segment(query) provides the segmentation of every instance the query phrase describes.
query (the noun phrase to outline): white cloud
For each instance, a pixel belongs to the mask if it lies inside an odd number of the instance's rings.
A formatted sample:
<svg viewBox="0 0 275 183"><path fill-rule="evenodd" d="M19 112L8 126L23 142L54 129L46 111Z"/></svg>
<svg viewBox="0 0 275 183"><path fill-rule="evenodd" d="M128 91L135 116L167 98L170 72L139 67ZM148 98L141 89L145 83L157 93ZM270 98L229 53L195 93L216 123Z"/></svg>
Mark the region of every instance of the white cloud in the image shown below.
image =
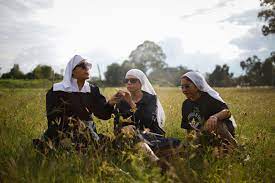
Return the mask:
<svg viewBox="0 0 275 183"><path fill-rule="evenodd" d="M265 58L269 56L271 52L275 50L275 46L274 42L275 38L275 35L263 36L261 30L261 25L257 25L250 28L244 36L232 40L230 43L237 46L242 52L242 53L239 58L245 59L250 56L256 55L260 57L261 58Z"/></svg>
<svg viewBox="0 0 275 183"><path fill-rule="evenodd" d="M227 59L224 59L224 55L221 53L207 53L201 52L199 51L190 53L186 52L185 53L184 44L179 38L172 37L174 38L168 38L160 42L160 44L166 54L167 58L166 62L171 66L177 66L179 65L186 66L190 69L195 70L197 70L201 72L206 72L210 73L214 70L216 65L221 65L226 64L230 66L234 66L234 70L238 72L239 75L240 68L236 67L236 61L227 57ZM240 63L237 63L238 67Z"/></svg>
<svg viewBox="0 0 275 183"><path fill-rule="evenodd" d="M230 63L236 62L245 51L244 45L249 43L240 43L242 39L247 37L247 33L253 24L254 18L250 18L259 6L258 0L210 0L206 1L200 0L152 0L148 1L144 0L118 0L114 1L100 0L83 0L75 1L71 0L39 1L16 1L0 1L0 54L0 67L7 70L13 63L20 62L25 71L29 71L38 63L47 63L54 66L57 71L64 67L69 59L75 54L82 54L100 65L102 72L112 62L121 62L129 56L130 52L145 40L150 40L161 44L168 57L167 61L169 65L175 66L179 64L209 72L215 64ZM244 21L249 20L250 24L236 23L242 15ZM92 71L95 75L97 71L95 66ZM250 48L256 52L261 50Z"/></svg>

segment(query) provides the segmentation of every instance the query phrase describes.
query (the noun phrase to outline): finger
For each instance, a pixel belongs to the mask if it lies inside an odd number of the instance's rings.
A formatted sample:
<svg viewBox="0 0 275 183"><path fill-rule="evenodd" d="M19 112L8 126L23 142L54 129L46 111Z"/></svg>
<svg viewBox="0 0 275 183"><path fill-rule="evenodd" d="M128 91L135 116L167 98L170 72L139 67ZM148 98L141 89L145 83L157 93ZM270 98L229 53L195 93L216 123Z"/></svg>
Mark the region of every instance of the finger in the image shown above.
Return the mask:
<svg viewBox="0 0 275 183"><path fill-rule="evenodd" d="M215 121L212 121L211 126L213 132L215 129Z"/></svg>
<svg viewBox="0 0 275 183"><path fill-rule="evenodd" d="M210 128L210 132L214 131L213 130L213 121L211 121L209 122Z"/></svg>
<svg viewBox="0 0 275 183"><path fill-rule="evenodd" d="M130 92L128 91L124 91L124 93L130 95Z"/></svg>
<svg viewBox="0 0 275 183"><path fill-rule="evenodd" d="M123 91L119 91L119 96L125 96L125 93Z"/></svg>
<svg viewBox="0 0 275 183"><path fill-rule="evenodd" d="M120 90L116 93L122 94L123 92L124 91Z"/></svg>
<svg viewBox="0 0 275 183"><path fill-rule="evenodd" d="M207 131L209 131L210 133L211 129L210 122L208 120L206 124Z"/></svg>
<svg viewBox="0 0 275 183"><path fill-rule="evenodd" d="M213 124L213 130L216 130L217 126L217 121L215 120Z"/></svg>
<svg viewBox="0 0 275 183"><path fill-rule="evenodd" d="M210 133L212 131L212 127L210 119L208 124L209 126L209 131Z"/></svg>

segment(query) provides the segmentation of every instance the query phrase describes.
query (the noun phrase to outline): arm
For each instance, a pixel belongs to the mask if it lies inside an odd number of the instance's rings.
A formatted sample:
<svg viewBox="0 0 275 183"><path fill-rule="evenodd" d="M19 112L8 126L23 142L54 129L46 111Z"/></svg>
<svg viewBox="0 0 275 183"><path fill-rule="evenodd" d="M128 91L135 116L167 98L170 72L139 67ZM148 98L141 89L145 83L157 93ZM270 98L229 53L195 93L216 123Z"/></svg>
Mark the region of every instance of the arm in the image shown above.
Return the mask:
<svg viewBox="0 0 275 183"><path fill-rule="evenodd" d="M54 126L53 121L57 120L62 117L62 112L58 105L58 99L55 93L54 93L51 88L47 93L46 96L46 110L48 123L48 127L51 127L53 124Z"/></svg>
<svg viewBox="0 0 275 183"><path fill-rule="evenodd" d="M230 113L229 109L223 109L223 110L209 117L214 118L215 118L219 121L230 118L231 116L231 111Z"/></svg>
<svg viewBox="0 0 275 183"><path fill-rule="evenodd" d="M210 132L215 130L217 128L217 124L222 122L222 121L231 117L231 113L226 104L219 101L215 100L213 105L216 109L216 110L220 112L215 113L208 118L205 124L205 126L206 130Z"/></svg>
<svg viewBox="0 0 275 183"><path fill-rule="evenodd" d="M152 132L160 131L157 129L159 128L157 120L157 113L156 115L157 109L157 100L156 96L152 96L154 97L150 97L150 99L146 101L145 105L140 106L137 110L135 114L136 115L136 119L140 120L142 126L144 126L145 128L149 128Z"/></svg>
<svg viewBox="0 0 275 183"><path fill-rule="evenodd" d="M91 90L92 98L91 104L93 112L93 114L97 117L101 119L106 120L111 118L111 114L113 113L113 106L109 104L106 100L106 98L102 95L101 94L98 87L96 86L91 86Z"/></svg>
<svg viewBox="0 0 275 183"><path fill-rule="evenodd" d="M189 133L190 130L192 130L192 128L189 123L187 118L188 114L186 114L187 109L186 111L185 100L182 105L182 113L181 128L182 128L186 129Z"/></svg>
<svg viewBox="0 0 275 183"><path fill-rule="evenodd" d="M131 94L127 91L119 90L115 96L116 96L120 99L119 100L117 103L116 107L119 111L123 117L123 118L127 118L134 115L134 112L136 112L137 108L136 104L134 103L131 97Z"/></svg>

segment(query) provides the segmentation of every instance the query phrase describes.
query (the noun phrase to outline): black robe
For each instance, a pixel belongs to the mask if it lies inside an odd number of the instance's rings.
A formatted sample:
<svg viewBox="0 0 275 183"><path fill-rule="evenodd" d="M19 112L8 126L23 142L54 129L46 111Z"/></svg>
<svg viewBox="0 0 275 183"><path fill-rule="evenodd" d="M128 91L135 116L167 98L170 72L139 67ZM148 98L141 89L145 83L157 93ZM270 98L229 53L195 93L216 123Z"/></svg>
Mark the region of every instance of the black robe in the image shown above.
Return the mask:
<svg viewBox="0 0 275 183"><path fill-rule="evenodd" d="M105 120L110 119L113 111L113 107L108 104L104 96L100 92L98 86L91 85L91 93L73 92L53 91L53 87L48 91L46 97L46 105L48 124L48 128L44 135L48 138L53 139L58 135L58 131L65 131L68 127L68 119L72 118L77 120L79 119L83 121L92 121L92 114L101 119Z"/></svg>
<svg viewBox="0 0 275 183"><path fill-rule="evenodd" d="M133 112L129 109L131 109L130 105L125 101L123 100L118 104L116 106L116 118L115 120L119 120L117 115L121 115L124 119L125 118L131 117L131 120L135 123L133 123L138 129L143 130L145 129L143 128L149 128L151 132L163 135L166 133L159 127L157 119L157 97L144 91L141 92L143 92L143 96L141 100L140 101L136 103L137 108L136 112ZM119 123L117 122L119 121L115 121L115 124Z"/></svg>

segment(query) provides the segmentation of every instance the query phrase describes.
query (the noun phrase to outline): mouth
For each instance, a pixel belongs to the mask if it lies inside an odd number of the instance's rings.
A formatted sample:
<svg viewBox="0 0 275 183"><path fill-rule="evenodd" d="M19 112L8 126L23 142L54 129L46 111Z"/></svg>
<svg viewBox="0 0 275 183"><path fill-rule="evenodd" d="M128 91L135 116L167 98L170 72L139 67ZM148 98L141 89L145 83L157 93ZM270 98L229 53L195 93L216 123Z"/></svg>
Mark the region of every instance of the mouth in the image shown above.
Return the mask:
<svg viewBox="0 0 275 183"><path fill-rule="evenodd" d="M184 95L189 96L191 95L189 93L183 92Z"/></svg>
<svg viewBox="0 0 275 183"><path fill-rule="evenodd" d="M184 94L188 94L188 92L184 91L181 92Z"/></svg>

